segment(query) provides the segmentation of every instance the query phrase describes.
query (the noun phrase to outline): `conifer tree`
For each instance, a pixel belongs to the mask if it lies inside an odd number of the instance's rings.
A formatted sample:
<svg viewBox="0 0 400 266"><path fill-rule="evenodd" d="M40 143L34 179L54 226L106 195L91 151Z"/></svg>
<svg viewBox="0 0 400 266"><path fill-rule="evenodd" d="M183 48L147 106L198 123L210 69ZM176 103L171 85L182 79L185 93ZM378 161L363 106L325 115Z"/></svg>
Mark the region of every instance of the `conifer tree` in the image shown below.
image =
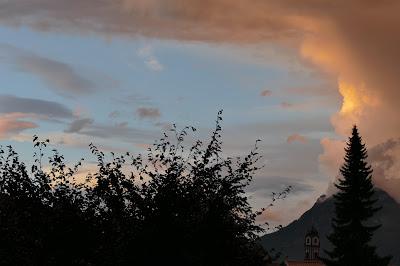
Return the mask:
<svg viewBox="0 0 400 266"><path fill-rule="evenodd" d="M356 126L354 126L345 151L344 163L340 169L342 177L335 185L339 191L334 195L335 205L335 217L332 222L333 232L328 236L328 240L333 244L333 250L329 251L324 251L330 256L323 261L329 266L339 265L342 266L361 265L366 266L379 266L388 265L391 257L380 257L376 252L376 247L372 246L370 242L374 233L381 225L372 223L371 219L375 213L382 208L376 206L377 199L374 196L374 187L371 180L373 171L370 165L366 162L367 156L367 151Z"/></svg>

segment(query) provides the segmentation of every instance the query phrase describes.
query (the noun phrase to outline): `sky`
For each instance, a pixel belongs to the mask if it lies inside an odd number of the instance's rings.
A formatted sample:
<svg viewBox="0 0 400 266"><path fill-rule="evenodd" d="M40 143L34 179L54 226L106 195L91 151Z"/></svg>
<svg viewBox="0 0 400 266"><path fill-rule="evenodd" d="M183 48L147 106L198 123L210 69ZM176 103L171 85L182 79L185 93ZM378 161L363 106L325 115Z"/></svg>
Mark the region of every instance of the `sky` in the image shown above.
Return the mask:
<svg viewBox="0 0 400 266"><path fill-rule="evenodd" d="M259 138L263 141L259 145L265 167L257 173L247 192L253 206L262 207L270 203L271 194L291 185L293 189L289 196L258 219L285 225L297 218L312 205L321 194L331 194L343 156L343 147L353 125L358 125L369 150L370 161L375 170L374 183L400 201L400 146L399 93L400 75L398 65L400 58L400 2L396 0L369 1L361 0L339 0L330 2L318 0L212 0L82 0L78 1L46 0L0 0L0 141L3 146L10 144L28 161L32 158L32 136L36 134L43 138L49 138L55 147L64 153L68 162L73 163L81 157L90 157L88 146L91 141L107 152L142 152L175 123L180 129L188 124L197 128L196 138L207 139L213 128L218 110L223 109L223 139L225 156L245 155ZM89 161L82 170L83 174L94 168L93 161Z"/></svg>

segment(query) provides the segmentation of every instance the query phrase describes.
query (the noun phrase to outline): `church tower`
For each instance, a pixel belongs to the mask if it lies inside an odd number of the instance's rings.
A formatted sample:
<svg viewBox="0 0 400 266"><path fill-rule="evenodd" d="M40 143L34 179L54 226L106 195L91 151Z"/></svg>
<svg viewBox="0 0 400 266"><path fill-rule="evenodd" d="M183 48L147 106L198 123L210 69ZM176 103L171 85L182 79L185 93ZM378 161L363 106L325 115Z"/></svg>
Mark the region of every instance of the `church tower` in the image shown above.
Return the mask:
<svg viewBox="0 0 400 266"><path fill-rule="evenodd" d="M310 230L307 233L305 237L304 248L305 246L305 260L319 260L320 242L318 231L316 230L314 226L312 226Z"/></svg>

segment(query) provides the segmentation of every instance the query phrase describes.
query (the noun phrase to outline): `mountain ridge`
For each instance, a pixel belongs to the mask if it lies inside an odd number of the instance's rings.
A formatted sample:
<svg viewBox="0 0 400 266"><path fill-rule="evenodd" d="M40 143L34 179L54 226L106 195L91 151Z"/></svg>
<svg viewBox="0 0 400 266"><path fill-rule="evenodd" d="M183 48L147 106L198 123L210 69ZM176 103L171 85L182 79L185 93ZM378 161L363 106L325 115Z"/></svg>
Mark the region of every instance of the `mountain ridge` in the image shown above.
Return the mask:
<svg viewBox="0 0 400 266"><path fill-rule="evenodd" d="M296 220L276 232L262 236L261 242L265 249L274 249L291 259L304 259L304 235L311 226L315 226L319 232L321 247L320 255L325 257L324 249L328 250L332 247L325 235L329 235L332 229L331 222L334 212L334 204L333 197L328 197L322 194L317 200L311 208L305 212ZM376 195L378 199L378 204L382 208L370 222L382 224L382 227L378 229L373 238L372 244L376 246L379 255L393 255L392 264L400 266L400 245L397 243L400 238L400 204L393 199L389 194L382 190L376 188Z"/></svg>

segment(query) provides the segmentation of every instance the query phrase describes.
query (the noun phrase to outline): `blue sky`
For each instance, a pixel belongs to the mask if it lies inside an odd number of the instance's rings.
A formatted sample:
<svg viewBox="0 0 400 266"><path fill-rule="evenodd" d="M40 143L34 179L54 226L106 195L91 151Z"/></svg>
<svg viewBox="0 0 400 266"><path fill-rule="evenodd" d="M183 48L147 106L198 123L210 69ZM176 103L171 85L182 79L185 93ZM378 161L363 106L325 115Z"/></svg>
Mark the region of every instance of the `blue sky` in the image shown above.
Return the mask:
<svg viewBox="0 0 400 266"><path fill-rule="evenodd" d="M163 40L144 38L106 38L95 35L71 35L59 33L38 32L24 27L16 29L1 27L0 32L0 77L3 82L0 97L9 97L29 99L40 99L59 104L71 111L71 116L52 119L33 117L20 118L36 124L35 128L22 128L2 135L3 146L10 142L28 161L32 153L30 138L34 133L44 138L49 137L72 163L77 157L88 155L88 143L93 142L108 151L143 151L143 144L152 143L172 122L181 127L192 124L200 130L199 137L204 139L212 129L217 111L223 108L227 155L243 154L249 150L256 139L262 139L262 150L268 163L266 169L259 174L261 199L255 200L254 205L264 205L272 191L294 183L300 183L299 190L305 188L301 193L312 193L312 198L323 192L326 178L318 169L318 154L322 153L318 138L334 134L328 119L337 108L335 101L320 106L317 101L325 97L296 92L296 88L314 88L329 83L315 75L315 70L301 65L292 54L275 54L274 47L268 47L271 61L257 58L257 47ZM111 128L121 132L115 135L101 136L84 131L97 126L97 130ZM78 119L88 123L73 133L69 128ZM304 147L312 152L306 159L298 161ZM288 137L294 134L304 137L288 144ZM150 112L141 116L137 110L141 108ZM311 126L303 127L301 120L305 120ZM271 182L262 181L269 176L273 177ZM279 183L271 188L271 183ZM123 127L127 130L117 130Z"/></svg>
<svg viewBox="0 0 400 266"><path fill-rule="evenodd" d="M280 212L265 218L277 223L287 224L312 205L320 194L326 193L331 181L336 177L343 153L343 142L353 124L357 123L371 147L399 138L400 125L394 117L398 113L397 88L396 59L394 33L379 29L392 29L385 20L370 20L368 4L361 6L338 0L337 7L317 6L311 1L296 2L285 0L278 4L274 1L237 1L217 0L207 3L196 0L188 0L187 4L172 0L166 4L159 0L144 1L137 0L106 1L99 4L93 0L68 2L59 0L15 0L0 4L0 138L2 145L12 144L25 160L31 160L33 134L50 139L71 163L89 154L88 143L93 142L105 151L124 151L141 152L174 123L180 128L191 124L198 129L196 137L205 140L213 127L218 110L223 109L224 152L227 156L242 155L251 149L256 139L261 139L260 149L266 165L257 175L248 192L254 206L259 207L269 203L271 193L291 184L294 188L292 195L279 206ZM375 183L390 190L386 182L397 166L390 164L390 169L384 169ZM379 10L395 20L397 16L388 5ZM391 160L400 153L400 145L387 152ZM367 23L373 23L370 31L363 31ZM389 165L377 160L377 166ZM392 195L400 194L397 190L391 190ZM352 19L355 13L358 17L357 23Z"/></svg>

